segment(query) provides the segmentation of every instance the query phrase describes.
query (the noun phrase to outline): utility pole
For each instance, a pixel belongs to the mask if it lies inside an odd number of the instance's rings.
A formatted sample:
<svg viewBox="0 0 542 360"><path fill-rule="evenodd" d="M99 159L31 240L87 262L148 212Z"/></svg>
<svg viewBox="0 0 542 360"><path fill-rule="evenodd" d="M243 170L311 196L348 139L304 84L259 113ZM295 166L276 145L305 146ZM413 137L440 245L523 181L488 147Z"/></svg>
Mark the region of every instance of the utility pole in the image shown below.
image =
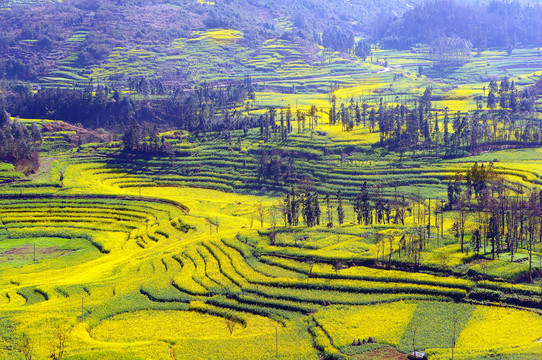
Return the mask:
<svg viewBox="0 0 542 360"><path fill-rule="evenodd" d="M276 331L276 355L278 358L278 329L279 328L275 327Z"/></svg>
<svg viewBox="0 0 542 360"><path fill-rule="evenodd" d="M444 227L444 209L445 201L443 200L441 200L441 210L442 208L441 217L441 239L443 239Z"/></svg>
<svg viewBox="0 0 542 360"><path fill-rule="evenodd" d="M83 324L84 322L84 297L82 297L82 313L81 317Z"/></svg>
<svg viewBox="0 0 542 360"><path fill-rule="evenodd" d="M36 244L34 240L33 249L33 261L35 264L36 260Z"/></svg>
<svg viewBox="0 0 542 360"><path fill-rule="evenodd" d="M429 198L429 209L428 213L429 215L427 228L428 234L428 241L430 241L431 233L431 198Z"/></svg>

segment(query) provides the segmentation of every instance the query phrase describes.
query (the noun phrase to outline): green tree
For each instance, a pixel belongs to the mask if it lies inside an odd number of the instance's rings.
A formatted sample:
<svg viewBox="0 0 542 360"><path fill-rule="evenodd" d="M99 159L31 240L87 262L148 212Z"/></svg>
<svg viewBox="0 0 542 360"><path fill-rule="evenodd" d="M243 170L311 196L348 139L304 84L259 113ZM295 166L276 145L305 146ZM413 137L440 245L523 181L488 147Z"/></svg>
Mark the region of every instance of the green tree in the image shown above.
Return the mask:
<svg viewBox="0 0 542 360"><path fill-rule="evenodd" d="M355 48L355 55L360 57L365 61L367 57L371 55L371 47L369 43L365 40L361 39L357 44Z"/></svg>
<svg viewBox="0 0 542 360"><path fill-rule="evenodd" d="M327 225L329 226L333 225L333 213L331 204L330 199L330 197L328 193L326 193L325 198L326 207L327 217L327 221L328 221Z"/></svg>
<svg viewBox="0 0 542 360"><path fill-rule="evenodd" d="M494 109L496 106L496 97L493 91L490 91L487 98L487 107L491 109Z"/></svg>
<svg viewBox="0 0 542 360"><path fill-rule="evenodd" d="M337 193L337 198L338 204L337 208L338 218L339 225L342 225L344 222L344 210L343 205L342 194L340 190Z"/></svg>
<svg viewBox="0 0 542 360"><path fill-rule="evenodd" d="M4 127L5 126L10 123L10 115L5 109L1 109L3 110L0 110L0 128Z"/></svg>

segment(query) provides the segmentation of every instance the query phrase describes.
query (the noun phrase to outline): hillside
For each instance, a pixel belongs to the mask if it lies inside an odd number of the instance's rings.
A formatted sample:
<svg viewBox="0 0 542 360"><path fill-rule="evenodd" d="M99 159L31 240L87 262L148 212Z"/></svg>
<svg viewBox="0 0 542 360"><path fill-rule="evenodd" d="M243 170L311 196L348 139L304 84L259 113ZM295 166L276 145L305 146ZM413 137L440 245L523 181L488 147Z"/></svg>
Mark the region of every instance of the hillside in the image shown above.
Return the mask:
<svg viewBox="0 0 542 360"><path fill-rule="evenodd" d="M381 12L399 14L411 7L403 1L379 2L378 6L364 1L337 3L314 1L248 1L212 2L139 1L137 5L126 1L92 1L70 0L61 2L51 1L8 2L0 12L0 21L5 25L0 32L0 68L7 79L29 80L47 85L61 85L91 81L127 81L129 77L140 76L159 78L181 84L198 82L206 78L198 76L199 59L192 58L193 54L217 43L198 45L199 32L214 28L234 29L239 35L218 38L220 46L232 41L238 45L233 63L240 62L263 52L267 41L286 40L300 50L299 61L310 64L319 52L315 45L314 34L335 26L360 36L367 34L377 14ZM240 76L253 74L254 68L244 66L231 71L228 75ZM185 49L185 45L195 39L198 49ZM207 77L214 68L203 69ZM225 54L218 54L219 59L224 59Z"/></svg>

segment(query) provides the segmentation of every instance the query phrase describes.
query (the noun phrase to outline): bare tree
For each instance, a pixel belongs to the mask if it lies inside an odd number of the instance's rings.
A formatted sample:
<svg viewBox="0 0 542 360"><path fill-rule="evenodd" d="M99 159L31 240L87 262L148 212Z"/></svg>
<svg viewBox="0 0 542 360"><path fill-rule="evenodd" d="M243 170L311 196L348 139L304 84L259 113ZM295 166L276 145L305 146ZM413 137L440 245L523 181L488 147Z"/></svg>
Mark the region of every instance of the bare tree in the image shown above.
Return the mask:
<svg viewBox="0 0 542 360"><path fill-rule="evenodd" d="M230 318L226 318L225 321L227 328L230 333L230 335L233 335L233 332L235 327L237 323L234 319Z"/></svg>
<svg viewBox="0 0 542 360"><path fill-rule="evenodd" d="M17 350L21 353L23 354L25 360L32 360L33 354L33 345L31 340L26 333L23 333L23 334L18 341L17 346Z"/></svg>
<svg viewBox="0 0 542 360"><path fill-rule="evenodd" d="M270 210L271 219L273 230L274 231L276 230L278 213L280 211L278 211L280 207L280 203L273 205Z"/></svg>
<svg viewBox="0 0 542 360"><path fill-rule="evenodd" d="M290 201L288 195L284 200L280 202L280 209L283 219L285 228L288 224L288 217L290 213Z"/></svg>
<svg viewBox="0 0 542 360"><path fill-rule="evenodd" d="M416 352L416 338L419 327L420 324L418 319L414 318L411 323L412 326L409 329L409 334L411 338L412 342L413 352Z"/></svg>
<svg viewBox="0 0 542 360"><path fill-rule="evenodd" d="M464 239L466 227L466 223L469 215L467 205L465 202L462 201L458 204L455 221L456 219L455 226L457 223L457 233L461 243L461 252L464 252Z"/></svg>
<svg viewBox="0 0 542 360"><path fill-rule="evenodd" d="M396 238L392 235L388 238L389 242L390 249L389 254L389 265L391 266L392 257L393 251L393 246L395 239Z"/></svg>
<svg viewBox="0 0 542 360"><path fill-rule="evenodd" d="M311 258L306 261L306 263L310 266L309 273L309 277L310 277L314 274L312 274L315 263L314 259Z"/></svg>
<svg viewBox="0 0 542 360"><path fill-rule="evenodd" d="M336 276L338 275L338 271L342 269L343 269L343 264L337 260L335 260L332 266L333 266L333 268L336 274Z"/></svg>
<svg viewBox="0 0 542 360"><path fill-rule="evenodd" d="M456 342L457 326L458 328L459 316L458 310L459 309L455 308L452 311L452 324L453 326L452 331L451 346L452 352L451 357L452 355L452 360L454 360L454 353Z"/></svg>
<svg viewBox="0 0 542 360"><path fill-rule="evenodd" d="M256 209L261 226L262 227L264 226L264 222L266 213L266 209L264 207L262 202L261 202L257 204Z"/></svg>
<svg viewBox="0 0 542 360"><path fill-rule="evenodd" d="M212 235L212 229L213 223L211 219L209 218L205 218L205 220L208 224L209 225L210 235Z"/></svg>
<svg viewBox="0 0 542 360"><path fill-rule="evenodd" d="M54 326L53 333L54 341L50 357L53 360L61 360L64 355L65 347L69 332L68 328L64 324L59 323Z"/></svg>

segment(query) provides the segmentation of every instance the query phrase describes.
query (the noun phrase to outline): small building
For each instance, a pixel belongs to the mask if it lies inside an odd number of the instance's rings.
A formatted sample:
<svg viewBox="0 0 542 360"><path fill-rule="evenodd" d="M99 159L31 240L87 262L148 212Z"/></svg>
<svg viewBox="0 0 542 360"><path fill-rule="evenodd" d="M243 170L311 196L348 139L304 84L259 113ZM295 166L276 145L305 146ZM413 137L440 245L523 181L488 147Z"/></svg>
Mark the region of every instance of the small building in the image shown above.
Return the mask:
<svg viewBox="0 0 542 360"><path fill-rule="evenodd" d="M410 354L406 357L410 360L427 360L426 355L425 357L425 352L414 352Z"/></svg>

